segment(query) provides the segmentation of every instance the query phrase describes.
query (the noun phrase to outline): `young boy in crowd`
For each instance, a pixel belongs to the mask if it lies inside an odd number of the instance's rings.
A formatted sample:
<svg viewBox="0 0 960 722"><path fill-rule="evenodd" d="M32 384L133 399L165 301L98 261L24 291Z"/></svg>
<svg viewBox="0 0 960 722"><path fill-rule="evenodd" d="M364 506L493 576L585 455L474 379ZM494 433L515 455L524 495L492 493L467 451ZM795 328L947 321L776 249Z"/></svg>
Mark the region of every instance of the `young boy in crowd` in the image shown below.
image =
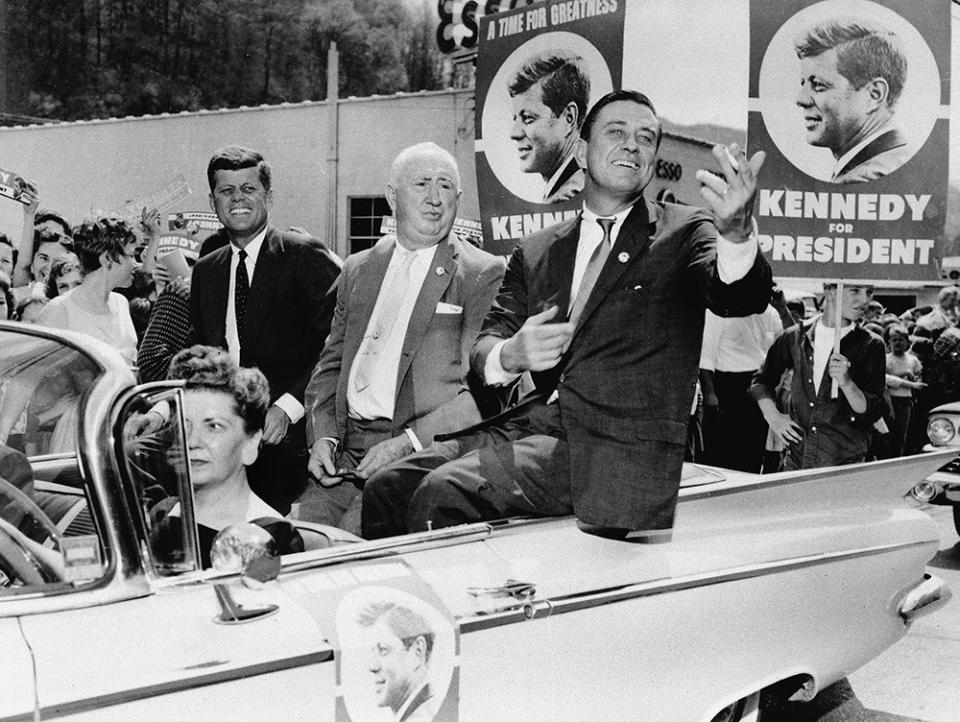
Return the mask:
<svg viewBox="0 0 960 722"><path fill-rule="evenodd" d="M893 426L891 430L888 450L891 457L902 456L905 452L905 445L914 403L913 391L922 389L926 385L921 382L922 365L920 361L910 350L911 341L907 328L902 324L892 324L886 328L886 340L889 351L886 356L886 383L893 409Z"/></svg>

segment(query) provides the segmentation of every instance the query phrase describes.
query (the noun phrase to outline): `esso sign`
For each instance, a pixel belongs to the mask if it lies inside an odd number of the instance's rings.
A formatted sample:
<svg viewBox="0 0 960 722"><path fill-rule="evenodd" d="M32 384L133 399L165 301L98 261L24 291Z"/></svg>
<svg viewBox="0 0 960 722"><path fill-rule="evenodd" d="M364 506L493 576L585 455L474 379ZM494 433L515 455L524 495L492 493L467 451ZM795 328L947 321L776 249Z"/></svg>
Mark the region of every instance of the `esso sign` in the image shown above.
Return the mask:
<svg viewBox="0 0 960 722"><path fill-rule="evenodd" d="M476 0L438 0L437 4L439 23L436 34L439 48L443 53L451 53L457 50L476 48L479 37L479 20L482 16L531 4L535 0L487 0L483 3Z"/></svg>

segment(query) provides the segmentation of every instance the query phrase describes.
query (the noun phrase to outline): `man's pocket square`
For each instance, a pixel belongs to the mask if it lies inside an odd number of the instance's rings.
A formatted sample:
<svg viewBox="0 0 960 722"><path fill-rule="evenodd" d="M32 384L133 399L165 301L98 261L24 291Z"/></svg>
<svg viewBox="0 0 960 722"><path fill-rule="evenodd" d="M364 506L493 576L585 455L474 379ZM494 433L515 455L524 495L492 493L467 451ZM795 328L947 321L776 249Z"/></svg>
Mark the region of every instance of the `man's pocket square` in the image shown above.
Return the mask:
<svg viewBox="0 0 960 722"><path fill-rule="evenodd" d="M436 314L462 314L463 310L462 306L457 305L444 302L438 302L436 309Z"/></svg>

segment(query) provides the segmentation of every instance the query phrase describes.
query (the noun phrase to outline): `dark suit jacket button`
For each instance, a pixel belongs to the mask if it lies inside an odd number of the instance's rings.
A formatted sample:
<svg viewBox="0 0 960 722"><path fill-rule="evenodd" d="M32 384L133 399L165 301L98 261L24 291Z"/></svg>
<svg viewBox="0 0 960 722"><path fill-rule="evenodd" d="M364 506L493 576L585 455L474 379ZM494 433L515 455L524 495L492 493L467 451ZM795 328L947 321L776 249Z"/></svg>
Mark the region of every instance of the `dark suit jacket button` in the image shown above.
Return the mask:
<svg viewBox="0 0 960 722"><path fill-rule="evenodd" d="M559 383L563 383L565 380L565 374L563 373L561 373L558 380Z"/></svg>

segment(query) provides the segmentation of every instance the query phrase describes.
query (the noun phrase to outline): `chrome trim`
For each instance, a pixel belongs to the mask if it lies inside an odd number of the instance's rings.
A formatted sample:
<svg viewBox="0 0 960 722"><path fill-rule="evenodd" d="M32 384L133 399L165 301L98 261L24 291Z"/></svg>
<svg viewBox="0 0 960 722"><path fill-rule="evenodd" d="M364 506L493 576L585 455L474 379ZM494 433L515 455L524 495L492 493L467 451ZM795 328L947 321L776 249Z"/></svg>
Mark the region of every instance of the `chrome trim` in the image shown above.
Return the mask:
<svg viewBox="0 0 960 722"><path fill-rule="evenodd" d="M476 523L384 539L332 547L284 556L279 580L283 581L285 576L293 573L315 569L348 561L356 561L395 556L404 553L410 553L446 547L467 542L486 540L492 533L492 525L485 523ZM222 581L231 581L238 577L234 572L208 570L176 577L154 579L154 586L158 589Z"/></svg>
<svg viewBox="0 0 960 722"><path fill-rule="evenodd" d="M319 651L282 659L261 662L231 669L200 674L195 677L150 685L133 689L64 702L59 704L39 707L37 718L32 714L0 717L0 722L31 722L35 719L51 719L83 713L123 704L202 687L326 662L332 660L334 655L332 649L324 649Z"/></svg>
<svg viewBox="0 0 960 722"><path fill-rule="evenodd" d="M853 466L859 473L874 467L882 467L886 469L895 469L902 466L913 466L924 457L929 457L931 461L936 463L935 468L958 455L958 448L945 448L926 453L892 459L868 462L842 467L826 467L809 471L789 471L766 475L743 473L734 476L732 471L725 481L713 484L680 488L679 495L680 502L702 499L776 487L804 483L831 477L838 473L850 473ZM905 488L904 492L910 491Z"/></svg>
<svg viewBox="0 0 960 722"><path fill-rule="evenodd" d="M541 610L535 606L531 609L518 608L486 614L480 613L458 617L461 633L470 633L542 617L567 613L632 599L753 578L772 573L781 573L841 561L931 545L933 541L916 541L825 553L729 568L718 572L714 571L673 578L630 583L549 598L540 602L550 604Z"/></svg>

